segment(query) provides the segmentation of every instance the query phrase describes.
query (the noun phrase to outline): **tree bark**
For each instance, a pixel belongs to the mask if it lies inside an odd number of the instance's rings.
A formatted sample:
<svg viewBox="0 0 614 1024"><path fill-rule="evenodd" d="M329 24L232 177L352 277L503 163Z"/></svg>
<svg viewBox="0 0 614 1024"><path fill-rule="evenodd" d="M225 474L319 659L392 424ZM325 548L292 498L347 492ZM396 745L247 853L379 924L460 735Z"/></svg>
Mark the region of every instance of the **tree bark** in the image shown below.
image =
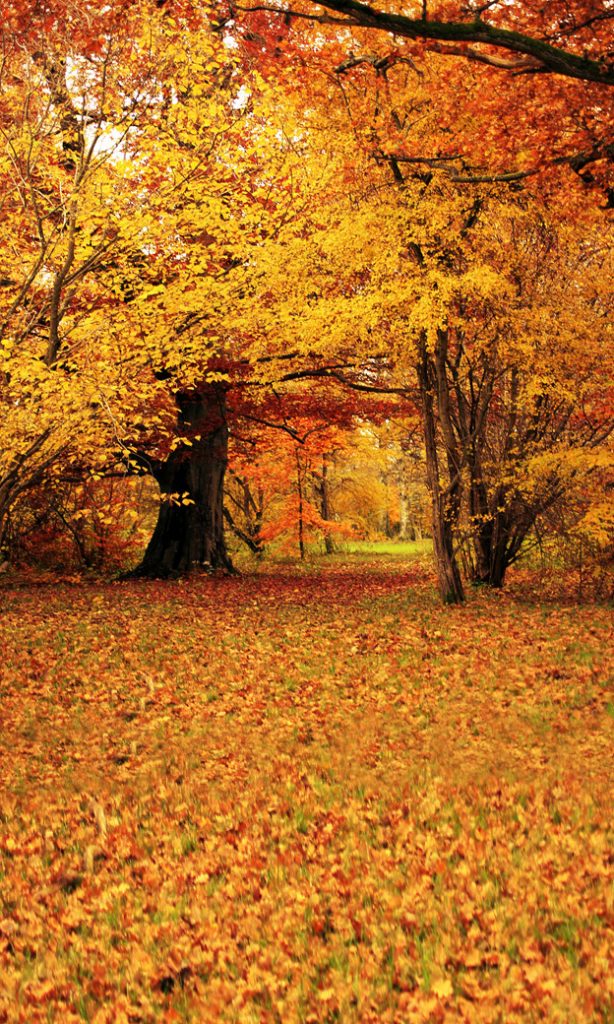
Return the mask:
<svg viewBox="0 0 614 1024"><path fill-rule="evenodd" d="M223 503L228 444L225 390L218 385L203 385L199 390L177 394L178 418L178 432L192 444L183 443L163 461L154 466L154 474L163 496L155 529L141 563L129 576L135 577L164 578L181 576L197 569L207 571L222 570L233 572L233 566L225 545Z"/></svg>
<svg viewBox="0 0 614 1024"><path fill-rule="evenodd" d="M303 496L302 469L297 447L295 454L297 470L297 485L298 507L298 540L300 559L304 560L305 556L304 533L303 510Z"/></svg>
<svg viewBox="0 0 614 1024"><path fill-rule="evenodd" d="M423 423L426 459L427 479L432 502L432 527L434 548L440 597L445 604L458 604L463 602L465 597L459 568L454 550L454 539L453 530L455 523L454 517L458 507L457 496L454 492L455 482L451 480L452 492L447 499L446 492L441 489L433 391L434 381L431 380L426 343L423 343L418 369L423 409Z"/></svg>
<svg viewBox="0 0 614 1024"><path fill-rule="evenodd" d="M327 522L331 521L332 517L331 513L329 489L328 478L328 462L326 452L322 457L322 467L321 474L317 475L315 483L316 492L320 500L320 511L322 519ZM335 545L332 534L328 531L324 533L324 539L325 551L327 555L331 555L335 553Z"/></svg>

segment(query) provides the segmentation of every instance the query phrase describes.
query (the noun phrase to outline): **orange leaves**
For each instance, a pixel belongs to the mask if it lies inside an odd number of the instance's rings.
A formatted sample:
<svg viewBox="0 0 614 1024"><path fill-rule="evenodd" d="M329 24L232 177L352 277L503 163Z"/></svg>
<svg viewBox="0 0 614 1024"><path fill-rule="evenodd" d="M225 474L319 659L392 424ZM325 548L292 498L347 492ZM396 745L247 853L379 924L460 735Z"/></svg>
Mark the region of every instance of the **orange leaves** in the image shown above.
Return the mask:
<svg viewBox="0 0 614 1024"><path fill-rule="evenodd" d="M486 1024L504 1012L506 1019L598 1020L609 985L609 775L607 749L608 608L546 604L513 595L479 595L465 608L446 613L435 607L431 581L419 566L390 561L321 569L175 583L4 588L1 764L4 789L0 799L0 1019L10 1024L90 1018L100 1024L190 1019L208 1024L299 1021L323 1024L335 1014L346 1024L428 1022ZM587 650L603 670L597 677L583 675ZM37 652L34 676L28 651Z"/></svg>

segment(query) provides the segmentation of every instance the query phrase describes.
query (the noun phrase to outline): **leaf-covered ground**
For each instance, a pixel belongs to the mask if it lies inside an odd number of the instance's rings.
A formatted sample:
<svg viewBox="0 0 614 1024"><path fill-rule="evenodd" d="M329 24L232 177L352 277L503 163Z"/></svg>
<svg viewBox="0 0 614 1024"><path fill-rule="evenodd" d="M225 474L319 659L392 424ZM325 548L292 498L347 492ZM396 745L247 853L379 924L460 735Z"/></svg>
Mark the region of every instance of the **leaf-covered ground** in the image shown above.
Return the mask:
<svg viewBox="0 0 614 1024"><path fill-rule="evenodd" d="M611 608L547 599L518 578L505 593L472 595L466 608L440 610L427 571L416 562L343 563L299 576L289 569L239 579L4 587L0 632L0 1022L297 1022L594 1022L613 1020L611 834L612 763Z"/></svg>

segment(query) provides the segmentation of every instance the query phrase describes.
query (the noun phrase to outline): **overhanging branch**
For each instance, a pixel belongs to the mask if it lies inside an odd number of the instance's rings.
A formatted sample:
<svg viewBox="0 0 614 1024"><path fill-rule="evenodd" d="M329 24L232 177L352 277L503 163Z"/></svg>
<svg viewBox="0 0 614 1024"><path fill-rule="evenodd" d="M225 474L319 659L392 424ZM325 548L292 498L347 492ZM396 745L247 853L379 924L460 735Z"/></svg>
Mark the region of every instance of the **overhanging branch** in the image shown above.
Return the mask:
<svg viewBox="0 0 614 1024"><path fill-rule="evenodd" d="M436 43L453 44L447 52L455 56L461 55L472 60L478 60L508 70L529 70L557 74L579 80L614 86L614 68L610 62L579 55L529 35L496 26L481 20L479 16L469 22L457 21L432 21L425 18L412 18L402 14L382 11L358 0L320 0L317 6L333 12L348 26L370 28L408 39L431 41ZM470 44L479 44L521 55L529 60L520 64L501 62L471 48ZM239 11L267 11L289 17L314 19L314 15L305 14L286 6L261 4L250 7L236 6Z"/></svg>

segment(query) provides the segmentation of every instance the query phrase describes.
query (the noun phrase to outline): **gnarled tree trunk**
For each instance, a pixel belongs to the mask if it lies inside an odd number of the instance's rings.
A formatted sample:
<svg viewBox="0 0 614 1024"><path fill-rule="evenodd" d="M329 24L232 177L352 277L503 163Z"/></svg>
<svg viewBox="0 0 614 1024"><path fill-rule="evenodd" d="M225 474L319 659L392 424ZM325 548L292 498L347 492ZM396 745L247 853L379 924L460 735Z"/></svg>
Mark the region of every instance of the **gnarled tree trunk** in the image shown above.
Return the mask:
<svg viewBox="0 0 614 1024"><path fill-rule="evenodd" d="M155 529L141 563L130 575L137 577L163 578L184 575L195 569L210 571L218 569L233 571L232 563L225 545L223 504L224 492L224 478L227 462L228 439L225 390L219 385L207 384L194 391L179 393L177 397L178 413L178 431L192 444L181 444L165 460L154 465L153 472L163 496Z"/></svg>

